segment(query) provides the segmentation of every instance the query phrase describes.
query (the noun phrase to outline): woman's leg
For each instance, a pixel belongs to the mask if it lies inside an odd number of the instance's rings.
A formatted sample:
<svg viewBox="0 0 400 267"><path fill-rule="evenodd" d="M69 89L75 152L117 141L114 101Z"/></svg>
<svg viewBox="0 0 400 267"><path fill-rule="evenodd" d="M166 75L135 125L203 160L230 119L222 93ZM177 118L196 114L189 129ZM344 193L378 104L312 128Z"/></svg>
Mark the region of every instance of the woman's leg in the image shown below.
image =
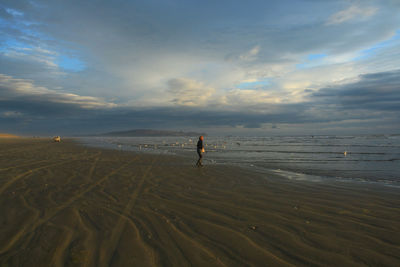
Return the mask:
<svg viewBox="0 0 400 267"><path fill-rule="evenodd" d="M199 158L196 164L196 166L202 166L202 154L200 150L197 151L197 152L199 156Z"/></svg>

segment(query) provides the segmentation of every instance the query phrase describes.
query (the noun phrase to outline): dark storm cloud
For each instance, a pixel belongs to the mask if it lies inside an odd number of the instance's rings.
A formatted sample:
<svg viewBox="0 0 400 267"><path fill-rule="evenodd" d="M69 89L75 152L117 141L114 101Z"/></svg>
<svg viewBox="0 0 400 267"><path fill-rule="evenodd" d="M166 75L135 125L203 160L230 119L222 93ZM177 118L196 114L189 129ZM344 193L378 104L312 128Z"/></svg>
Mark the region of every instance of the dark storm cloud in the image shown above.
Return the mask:
<svg viewBox="0 0 400 267"><path fill-rule="evenodd" d="M361 75L358 82L351 83L340 86L320 89L320 90L312 94L312 99L323 104L335 104L339 110L354 110L398 112L400 111L400 70L385 72Z"/></svg>

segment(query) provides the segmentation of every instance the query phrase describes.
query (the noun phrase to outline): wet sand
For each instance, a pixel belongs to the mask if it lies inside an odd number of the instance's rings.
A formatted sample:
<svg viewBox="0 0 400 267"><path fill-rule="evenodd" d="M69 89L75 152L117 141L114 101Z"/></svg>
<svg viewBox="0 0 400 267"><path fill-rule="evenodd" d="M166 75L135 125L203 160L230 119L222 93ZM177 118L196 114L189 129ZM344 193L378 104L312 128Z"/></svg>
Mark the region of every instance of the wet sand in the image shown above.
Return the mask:
<svg viewBox="0 0 400 267"><path fill-rule="evenodd" d="M256 173L230 166L206 166L200 169L194 167L195 159L184 159L172 156L147 155L83 147L69 140L56 143L43 139L0 139L0 266L363 266L400 266L400 189L379 186L344 183L328 184L294 181Z"/></svg>

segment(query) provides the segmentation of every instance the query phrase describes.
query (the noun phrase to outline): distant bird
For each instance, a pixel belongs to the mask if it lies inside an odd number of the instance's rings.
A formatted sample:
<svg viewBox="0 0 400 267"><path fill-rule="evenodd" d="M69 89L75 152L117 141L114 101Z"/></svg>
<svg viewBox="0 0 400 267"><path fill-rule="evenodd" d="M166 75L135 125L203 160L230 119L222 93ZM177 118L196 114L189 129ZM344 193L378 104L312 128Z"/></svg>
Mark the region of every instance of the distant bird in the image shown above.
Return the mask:
<svg viewBox="0 0 400 267"><path fill-rule="evenodd" d="M55 136L53 139L54 142L60 142L61 140L60 136Z"/></svg>

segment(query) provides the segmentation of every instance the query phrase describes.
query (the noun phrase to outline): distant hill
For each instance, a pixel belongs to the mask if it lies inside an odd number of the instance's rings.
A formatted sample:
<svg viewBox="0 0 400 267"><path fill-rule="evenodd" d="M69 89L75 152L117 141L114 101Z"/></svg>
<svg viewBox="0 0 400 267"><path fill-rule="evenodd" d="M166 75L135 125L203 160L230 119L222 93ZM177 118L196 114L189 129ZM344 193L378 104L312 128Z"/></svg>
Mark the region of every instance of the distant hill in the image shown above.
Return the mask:
<svg viewBox="0 0 400 267"><path fill-rule="evenodd" d="M100 134L98 135L100 136L104 136L125 137L151 137L170 136L194 136L207 135L204 133L191 132L175 131L162 130L142 129L134 129L136 130L119 131L111 132Z"/></svg>

